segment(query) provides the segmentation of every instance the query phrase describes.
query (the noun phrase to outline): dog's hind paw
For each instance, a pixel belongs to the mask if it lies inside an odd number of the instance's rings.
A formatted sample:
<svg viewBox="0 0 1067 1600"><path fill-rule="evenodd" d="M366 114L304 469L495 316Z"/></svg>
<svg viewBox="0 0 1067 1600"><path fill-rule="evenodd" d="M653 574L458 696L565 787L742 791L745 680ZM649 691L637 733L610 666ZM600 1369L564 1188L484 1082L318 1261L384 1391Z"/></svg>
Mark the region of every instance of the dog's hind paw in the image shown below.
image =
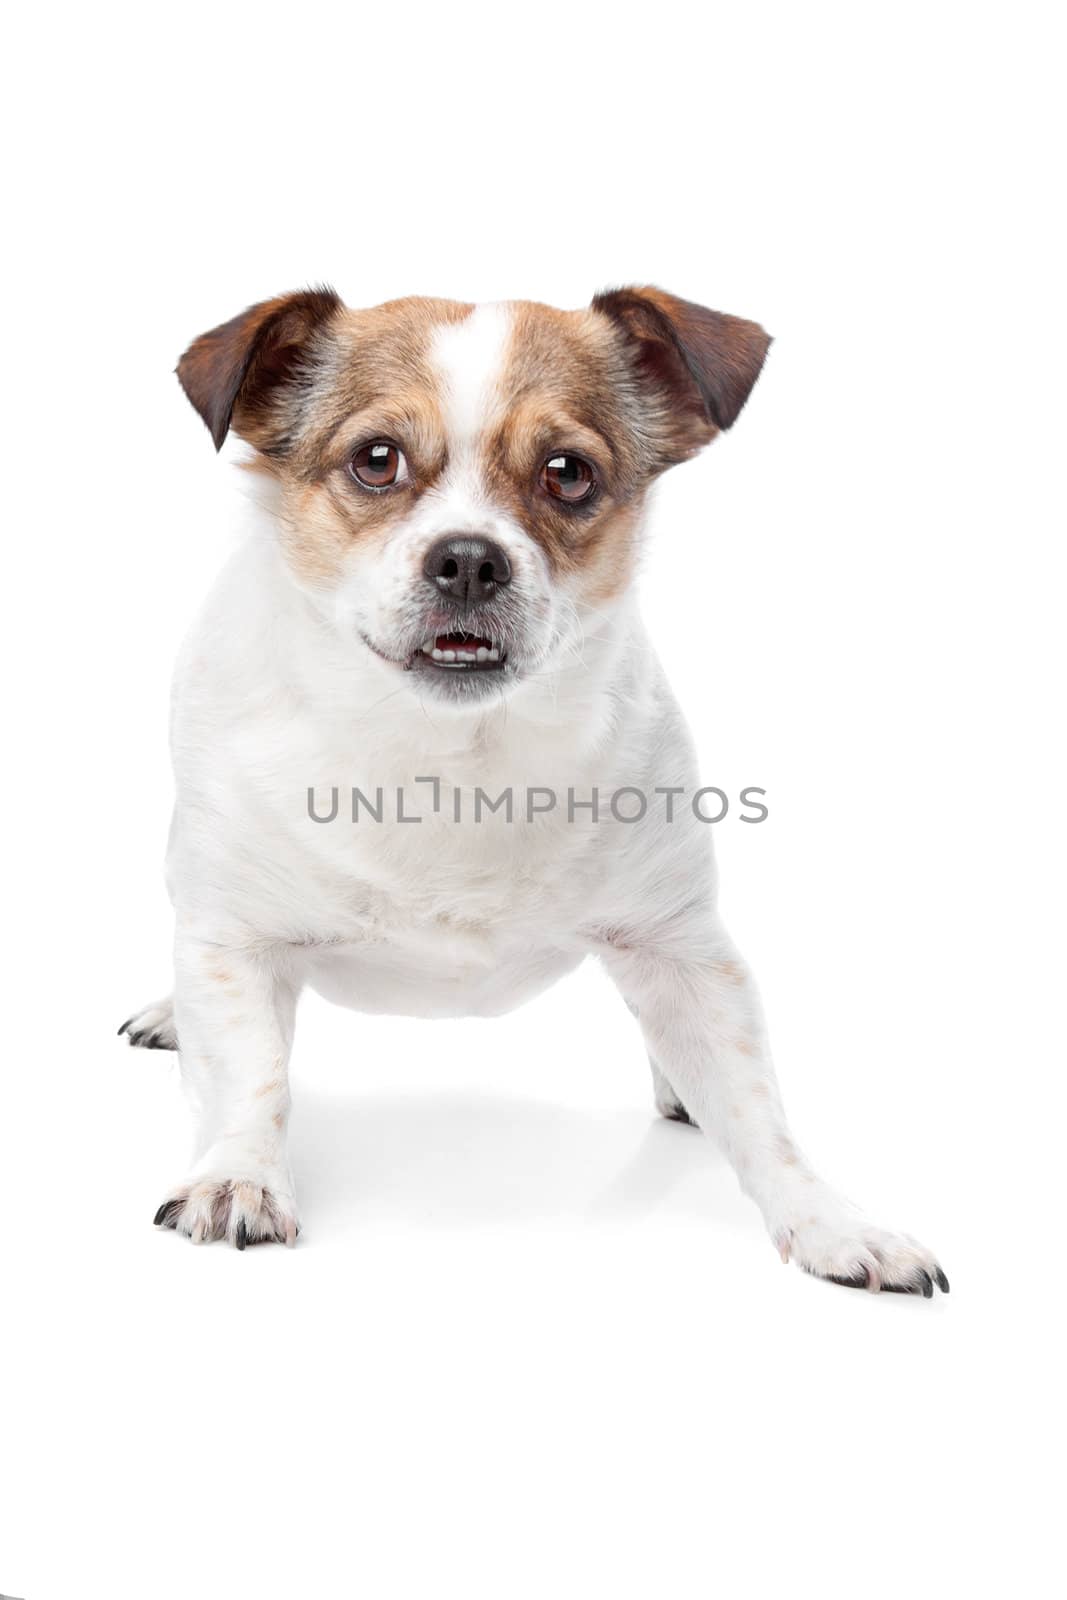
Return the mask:
<svg viewBox="0 0 1067 1600"><path fill-rule="evenodd" d="M151 1049L177 1050L177 1041L174 1024L172 999L168 998L150 1005L128 1018L118 1030L118 1036L125 1035L130 1046Z"/></svg>
<svg viewBox="0 0 1067 1600"><path fill-rule="evenodd" d="M242 1251L249 1245L273 1242L294 1246L299 1230L293 1197L279 1187L269 1187L249 1180L227 1179L203 1179L191 1183L174 1192L159 1208L154 1217L154 1225L188 1235L195 1244L222 1239Z"/></svg>
<svg viewBox="0 0 1067 1600"><path fill-rule="evenodd" d="M681 1122L695 1127L696 1123L687 1110L654 1061L650 1057L650 1065L652 1074L655 1106L660 1115L666 1119Z"/></svg>
<svg viewBox="0 0 1067 1600"><path fill-rule="evenodd" d="M663 1118L683 1123L695 1127L697 1126L682 1103L671 1093L661 1097L657 1096L655 1102L657 1111Z"/></svg>

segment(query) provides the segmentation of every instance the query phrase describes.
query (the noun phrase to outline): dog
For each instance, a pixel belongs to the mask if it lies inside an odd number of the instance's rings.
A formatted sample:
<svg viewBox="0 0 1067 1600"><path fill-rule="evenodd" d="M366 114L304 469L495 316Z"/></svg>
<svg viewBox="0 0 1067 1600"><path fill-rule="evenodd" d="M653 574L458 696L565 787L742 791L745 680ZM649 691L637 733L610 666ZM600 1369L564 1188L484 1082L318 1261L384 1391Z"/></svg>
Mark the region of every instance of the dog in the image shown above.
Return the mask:
<svg viewBox="0 0 1067 1600"><path fill-rule="evenodd" d="M761 370L771 339L757 323L707 309L650 286L605 291L577 312L522 302L478 306L418 297L353 311L328 287L296 292L254 306L194 341L177 364L181 386L220 450L231 429L250 446L259 503L257 531L223 571L178 660L171 733L177 797L166 870L176 916L174 996L134 1015L120 1029L132 1045L176 1049L198 1129L195 1165L155 1213L156 1224L200 1240L295 1243L300 1226L286 1149L289 1059L298 996L305 985L350 1008L425 1016L495 1015L519 1006L591 955L601 961L642 1028L659 1113L695 1124L720 1143L782 1258L837 1284L926 1295L950 1286L936 1258L913 1238L877 1228L811 1170L784 1117L754 984L719 918L708 818L684 798L699 791L689 734L636 611L633 588L650 485L734 424Z"/></svg>

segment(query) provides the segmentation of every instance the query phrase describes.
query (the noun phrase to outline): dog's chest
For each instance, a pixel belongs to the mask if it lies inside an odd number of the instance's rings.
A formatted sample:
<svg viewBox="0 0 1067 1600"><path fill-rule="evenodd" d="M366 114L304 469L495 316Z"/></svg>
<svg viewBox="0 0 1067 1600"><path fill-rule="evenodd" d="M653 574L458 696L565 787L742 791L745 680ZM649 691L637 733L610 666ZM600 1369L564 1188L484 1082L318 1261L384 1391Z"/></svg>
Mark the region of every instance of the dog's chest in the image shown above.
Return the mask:
<svg viewBox="0 0 1067 1600"><path fill-rule="evenodd" d="M502 819L457 824L440 816L424 815L421 822L365 825L362 821L336 840L322 945L308 953L308 980L331 999L359 1007L424 1015L496 1013L508 1010L553 981L582 958L575 931L581 920L580 882L588 873L576 840L546 822L536 827Z"/></svg>
<svg viewBox="0 0 1067 1600"><path fill-rule="evenodd" d="M315 797L319 815L330 821L308 822L300 830L302 865L294 874L294 890L309 889L304 916L314 943L306 954L307 981L334 1001L366 1009L425 1015L492 1014L510 1010L578 963L583 952L576 936L598 869L599 848L588 824L554 812L527 817L525 792L517 791L495 811L476 807L475 786L421 785L409 781L405 784L338 793L335 816L333 793Z"/></svg>
<svg viewBox="0 0 1067 1600"><path fill-rule="evenodd" d="M356 734L341 720L277 709L271 696L259 717L221 728L212 708L211 762L203 761L204 727L178 726L177 751L192 751L191 770L179 776L199 805L180 808L172 848L172 878L186 892L209 872L215 897L222 882L239 921L301 951L307 982L337 1001L362 1008L436 1015L506 1011L579 962L585 947L578 931L589 921L609 863L608 832L581 804L572 811L568 794L585 801L595 787L611 792L603 756L580 750L564 726L523 727L515 717L491 750L433 747L431 725L360 721ZM206 798L214 813L206 859L196 834Z"/></svg>

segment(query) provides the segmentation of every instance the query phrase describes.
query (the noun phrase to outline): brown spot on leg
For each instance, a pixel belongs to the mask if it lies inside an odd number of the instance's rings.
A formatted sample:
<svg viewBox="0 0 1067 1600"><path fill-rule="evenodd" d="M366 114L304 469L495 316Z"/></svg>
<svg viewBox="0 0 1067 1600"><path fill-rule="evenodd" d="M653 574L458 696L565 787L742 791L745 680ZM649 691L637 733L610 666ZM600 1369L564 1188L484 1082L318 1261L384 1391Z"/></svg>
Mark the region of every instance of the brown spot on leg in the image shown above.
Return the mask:
<svg viewBox="0 0 1067 1600"><path fill-rule="evenodd" d="M790 1166L797 1165L799 1158L798 1151L792 1142L787 1136L779 1135L776 1141L778 1153L783 1163Z"/></svg>
<svg viewBox="0 0 1067 1600"><path fill-rule="evenodd" d="M728 981L737 985L742 984L745 980L744 970L738 962L730 960L714 963L714 970L722 977Z"/></svg>

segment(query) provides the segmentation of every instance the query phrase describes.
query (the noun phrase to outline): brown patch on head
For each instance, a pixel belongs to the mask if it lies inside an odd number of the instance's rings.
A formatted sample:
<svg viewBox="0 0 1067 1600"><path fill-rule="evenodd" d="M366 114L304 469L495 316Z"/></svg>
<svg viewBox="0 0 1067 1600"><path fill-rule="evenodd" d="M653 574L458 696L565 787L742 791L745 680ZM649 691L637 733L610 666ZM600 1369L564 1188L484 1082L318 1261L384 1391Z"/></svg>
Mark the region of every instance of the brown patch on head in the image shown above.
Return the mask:
<svg viewBox="0 0 1067 1600"><path fill-rule="evenodd" d="M250 465L276 479L281 489L280 525L283 548L297 574L314 585L334 581L355 539L385 538L391 526L411 509L412 494L433 484L444 466L445 442L429 348L439 326L466 318L473 307L450 301L412 298L365 310L349 310L331 290L283 296L257 306L194 342L178 364L179 380L220 448L230 426L260 453ZM363 492L347 477L347 464L357 447L382 436L398 443L410 463L412 491L378 495Z"/></svg>
<svg viewBox="0 0 1067 1600"><path fill-rule="evenodd" d="M607 599L624 587L633 572L633 545L643 497L651 476L625 359L613 328L590 310L567 311L525 302L512 304L509 341L498 383L498 409L481 445L482 470L494 501L507 509L543 551L554 575L578 580L585 599ZM568 505L549 494L540 477L545 462L557 454L575 454L593 466L597 487L588 502Z"/></svg>
<svg viewBox="0 0 1067 1600"><path fill-rule="evenodd" d="M293 570L312 585L330 584L339 577L345 559L355 542L384 541L398 522L411 513L414 498L436 483L447 463L445 431L439 403L439 381L429 356L439 328L468 317L473 306L442 300L410 298L367 310L345 310L331 325L329 339L322 348L312 399L285 462L272 464L282 483L281 544ZM396 443L407 461L409 487L379 495L363 491L348 478L347 465L359 446L381 437Z"/></svg>
<svg viewBox="0 0 1067 1600"><path fill-rule="evenodd" d="M442 469L444 450L443 425L438 402L438 377L430 358L434 339L441 327L467 318L474 308L469 304L429 298L411 298L364 310L344 309L330 325L329 337L319 348L314 384L286 461L290 469L308 482L320 481L345 463L359 444L380 437L393 439L410 458L413 480L424 488ZM403 496L363 496L373 505Z"/></svg>

